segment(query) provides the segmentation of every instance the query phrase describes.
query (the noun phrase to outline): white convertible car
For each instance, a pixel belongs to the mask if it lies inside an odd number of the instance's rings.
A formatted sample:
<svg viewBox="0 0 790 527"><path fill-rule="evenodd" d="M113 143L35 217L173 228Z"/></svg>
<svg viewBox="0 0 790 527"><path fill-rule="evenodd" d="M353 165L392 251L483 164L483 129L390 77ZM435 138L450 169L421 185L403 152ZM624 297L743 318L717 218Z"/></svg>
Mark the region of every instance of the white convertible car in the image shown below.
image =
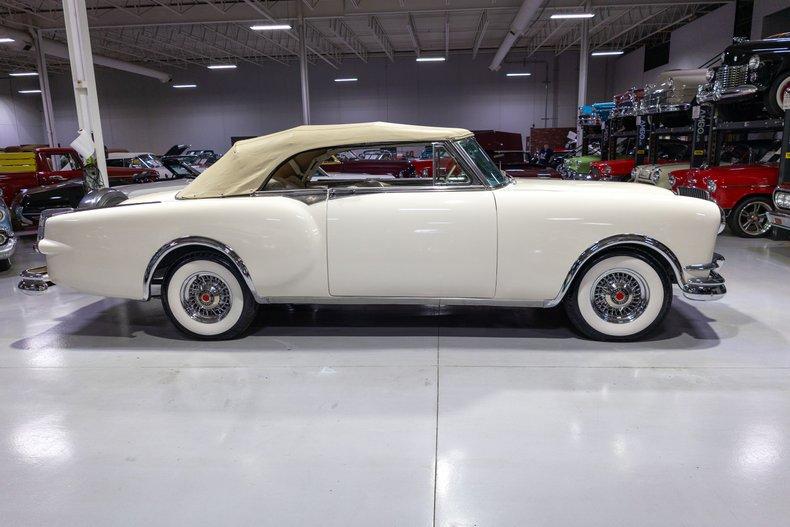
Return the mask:
<svg viewBox="0 0 790 527"><path fill-rule="evenodd" d="M511 179L495 167L468 130L376 123L345 125L305 126L237 143L225 156L184 188L120 200L112 198L113 189L102 189L76 211L66 210L42 219L37 249L46 256L47 267L24 272L21 288L42 289L46 283L60 284L90 294L141 300L159 296L172 322L188 336L205 339L231 338L242 334L254 319L258 303L368 303L457 304L552 307L563 303L572 323L587 337L604 340L634 340L657 328L671 305L673 283L691 300L713 300L725 294L724 280L715 270L722 257L713 252L722 216L714 202L677 196L665 189L622 183ZM333 155L344 157L375 147L393 152L384 177L371 165L358 178L330 177L319 166ZM413 176L392 178L392 164L416 162L407 156L428 146L434 151L429 172L407 172Z"/></svg>

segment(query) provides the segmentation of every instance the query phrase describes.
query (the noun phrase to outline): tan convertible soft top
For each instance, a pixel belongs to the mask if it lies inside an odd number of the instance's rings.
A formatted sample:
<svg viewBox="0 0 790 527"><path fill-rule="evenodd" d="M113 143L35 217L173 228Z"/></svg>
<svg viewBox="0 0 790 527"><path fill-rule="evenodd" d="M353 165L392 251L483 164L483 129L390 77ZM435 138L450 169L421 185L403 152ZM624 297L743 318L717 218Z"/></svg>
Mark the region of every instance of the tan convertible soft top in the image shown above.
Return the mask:
<svg viewBox="0 0 790 527"><path fill-rule="evenodd" d="M221 158L206 170L179 193L178 197L190 199L249 194L258 190L272 171L297 154L308 151L333 147L358 146L369 144L423 142L453 140L471 136L471 132L466 129L429 127L381 122L328 125L305 125L272 134L238 142Z"/></svg>

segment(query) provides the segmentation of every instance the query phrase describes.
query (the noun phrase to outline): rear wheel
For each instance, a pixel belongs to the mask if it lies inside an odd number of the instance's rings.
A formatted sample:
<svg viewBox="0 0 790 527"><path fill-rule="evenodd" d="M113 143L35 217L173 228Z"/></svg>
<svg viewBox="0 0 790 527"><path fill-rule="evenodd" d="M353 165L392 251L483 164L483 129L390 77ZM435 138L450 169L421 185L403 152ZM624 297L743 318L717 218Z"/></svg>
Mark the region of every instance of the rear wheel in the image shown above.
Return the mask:
<svg viewBox="0 0 790 527"><path fill-rule="evenodd" d="M766 94L766 106L771 114L778 117L782 117L784 115L784 111L782 108L783 95L786 90L790 89L790 71L781 73L778 77L771 85Z"/></svg>
<svg viewBox="0 0 790 527"><path fill-rule="evenodd" d="M663 267L649 256L625 251L605 254L595 259L582 270L564 299L565 308L570 320L581 333L591 339L606 341L628 341L637 340L654 331L666 316L672 301L671 281Z"/></svg>
<svg viewBox="0 0 790 527"><path fill-rule="evenodd" d="M220 256L209 253L196 253L187 256L175 263L168 271L163 282L161 295L163 306L170 319L178 329L189 337L206 340L219 340L235 338L243 333L254 319L258 305L239 272L232 264Z"/></svg>
<svg viewBox="0 0 790 527"><path fill-rule="evenodd" d="M754 196L746 199L737 205L731 212L727 220L728 225L733 233L738 236L748 238L755 238L764 236L771 230L771 224L766 214L767 212L771 212L773 209L770 198L762 196Z"/></svg>

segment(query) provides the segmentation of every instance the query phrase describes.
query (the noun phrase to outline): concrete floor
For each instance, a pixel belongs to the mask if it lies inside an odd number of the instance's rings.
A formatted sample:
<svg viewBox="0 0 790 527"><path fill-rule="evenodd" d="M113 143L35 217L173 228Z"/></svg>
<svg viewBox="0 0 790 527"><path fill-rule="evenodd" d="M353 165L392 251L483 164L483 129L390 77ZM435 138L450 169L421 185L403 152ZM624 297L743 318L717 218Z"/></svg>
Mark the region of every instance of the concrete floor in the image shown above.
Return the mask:
<svg viewBox="0 0 790 527"><path fill-rule="evenodd" d="M718 250L727 256L728 297L717 303L691 304L677 297L662 334L645 343L613 345L582 340L569 331L562 311L481 308L349 307L266 307L250 336L230 343L199 343L185 340L169 325L158 301L143 303L85 296L57 287L42 296L25 296L15 289L17 271L40 260L26 240L11 272L0 274L0 517L1 525L67 525L480 526L780 526L790 521L790 243L720 238Z"/></svg>

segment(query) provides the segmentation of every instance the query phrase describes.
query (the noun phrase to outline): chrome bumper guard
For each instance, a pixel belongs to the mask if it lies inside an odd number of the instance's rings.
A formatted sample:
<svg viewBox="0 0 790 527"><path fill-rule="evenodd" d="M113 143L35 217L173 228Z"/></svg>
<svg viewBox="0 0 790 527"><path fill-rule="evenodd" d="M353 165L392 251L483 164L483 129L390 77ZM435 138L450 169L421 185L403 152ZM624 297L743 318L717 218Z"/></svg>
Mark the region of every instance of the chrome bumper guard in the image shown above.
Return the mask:
<svg viewBox="0 0 790 527"><path fill-rule="evenodd" d="M734 99L753 95L758 92L758 88L753 85L741 85L725 89L699 90L697 97L697 101L701 103L715 101L730 99Z"/></svg>
<svg viewBox="0 0 790 527"><path fill-rule="evenodd" d="M51 286L56 285L49 280L47 265L34 268L28 269L20 273L21 279L17 287L21 290L27 292L38 293L46 291Z"/></svg>
<svg viewBox="0 0 790 527"><path fill-rule="evenodd" d="M679 287L686 298L695 301L710 301L717 300L723 297L726 292L725 279L714 270L720 267L719 263L726 259L718 253L714 253L711 263L687 265L685 269L689 271L709 271L708 277L692 277L684 284Z"/></svg>
<svg viewBox="0 0 790 527"><path fill-rule="evenodd" d="M767 212L766 215L771 224L775 227L790 230L790 214L782 212L777 211L775 212Z"/></svg>

